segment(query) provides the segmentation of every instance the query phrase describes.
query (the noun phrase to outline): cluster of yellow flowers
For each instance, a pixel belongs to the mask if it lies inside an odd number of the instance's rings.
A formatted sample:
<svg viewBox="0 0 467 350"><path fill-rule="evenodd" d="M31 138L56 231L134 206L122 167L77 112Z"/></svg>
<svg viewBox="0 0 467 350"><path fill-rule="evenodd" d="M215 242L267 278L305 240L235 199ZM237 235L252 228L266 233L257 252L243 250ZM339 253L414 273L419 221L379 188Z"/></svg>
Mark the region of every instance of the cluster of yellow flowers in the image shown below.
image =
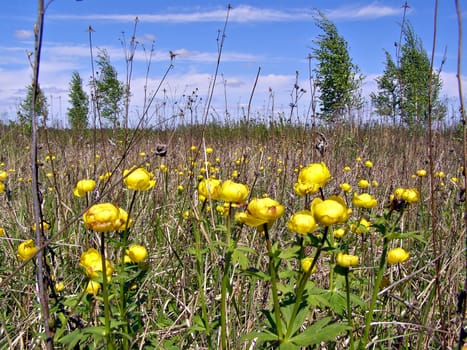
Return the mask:
<svg viewBox="0 0 467 350"><path fill-rule="evenodd" d="M218 179L209 178L207 179L203 179L198 185L198 194L199 200L203 202L207 200L218 200L223 201L229 203L234 203L238 204L245 203L248 197L249 193L249 189L247 185L241 183L237 183L231 180L226 180L223 182Z"/></svg>

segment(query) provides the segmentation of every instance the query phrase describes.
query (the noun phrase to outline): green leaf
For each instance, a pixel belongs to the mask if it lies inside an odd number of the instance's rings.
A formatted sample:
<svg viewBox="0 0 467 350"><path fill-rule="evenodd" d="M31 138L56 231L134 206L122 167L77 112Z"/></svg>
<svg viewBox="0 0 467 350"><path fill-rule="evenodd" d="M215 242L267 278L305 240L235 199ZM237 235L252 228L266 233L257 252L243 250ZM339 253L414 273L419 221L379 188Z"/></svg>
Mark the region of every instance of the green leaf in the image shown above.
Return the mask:
<svg viewBox="0 0 467 350"><path fill-rule="evenodd" d="M331 321L331 317L326 317L316 322L305 330L305 331L290 339L290 341L297 345L302 346L306 346L319 344L319 343L328 341L335 340L337 336L352 328L344 324L334 323L329 325L327 324Z"/></svg>

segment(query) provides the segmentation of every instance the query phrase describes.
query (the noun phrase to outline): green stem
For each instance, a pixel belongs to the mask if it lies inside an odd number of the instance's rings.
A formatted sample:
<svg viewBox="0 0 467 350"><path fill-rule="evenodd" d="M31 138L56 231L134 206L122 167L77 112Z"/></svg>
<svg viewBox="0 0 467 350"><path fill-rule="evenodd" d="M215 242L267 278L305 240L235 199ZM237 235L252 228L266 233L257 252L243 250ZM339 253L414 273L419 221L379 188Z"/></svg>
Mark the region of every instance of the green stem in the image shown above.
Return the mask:
<svg viewBox="0 0 467 350"><path fill-rule="evenodd" d="M263 226L269 258L269 271L271 282L271 286L273 302L274 314L276 323L276 327L279 343L282 343L284 338L283 334L282 323L279 301L278 297L277 284L277 280L275 262L275 258L272 249L272 245L271 241L269 237L267 224L266 222Z"/></svg>
<svg viewBox="0 0 467 350"><path fill-rule="evenodd" d="M225 253L225 257L224 268L221 285L221 349L226 350L228 349L227 334L227 290L229 283L229 273L232 255L235 248L235 240L233 244L231 242L231 204L229 204L229 210L226 225L227 229L226 238L227 249Z"/></svg>
<svg viewBox="0 0 467 350"><path fill-rule="evenodd" d="M322 250L324 243L326 240L330 227L326 226L321 241L318 246L316 251L311 265L309 269L302 277L302 278L297 285L295 295L296 297L294 306L287 329L287 332L285 336L286 341L293 335L291 333L294 327L293 326L302 302L302 300L306 285L308 281L317 262Z"/></svg>
<svg viewBox="0 0 467 350"><path fill-rule="evenodd" d="M101 232L100 236L101 240L101 250L102 272L102 288L104 308L105 335L106 341L106 349L110 350L114 349L111 337L110 316L110 308L108 294L108 286L106 266L105 243L105 233Z"/></svg>
<svg viewBox="0 0 467 350"><path fill-rule="evenodd" d="M374 284L372 297L371 299L369 308L365 318L365 327L363 336L359 348L364 350L368 342L369 333L371 326L371 322L373 318L373 313L378 295L381 283L386 265L386 260L389 243L389 240L385 237L384 237L382 254L376 279Z"/></svg>
<svg viewBox="0 0 467 350"><path fill-rule="evenodd" d="M345 274L346 292L347 313L348 315L348 323L350 328L349 332L350 342L350 350L353 350L354 348L353 330L352 313L350 299L350 288L348 274L349 273L348 268Z"/></svg>

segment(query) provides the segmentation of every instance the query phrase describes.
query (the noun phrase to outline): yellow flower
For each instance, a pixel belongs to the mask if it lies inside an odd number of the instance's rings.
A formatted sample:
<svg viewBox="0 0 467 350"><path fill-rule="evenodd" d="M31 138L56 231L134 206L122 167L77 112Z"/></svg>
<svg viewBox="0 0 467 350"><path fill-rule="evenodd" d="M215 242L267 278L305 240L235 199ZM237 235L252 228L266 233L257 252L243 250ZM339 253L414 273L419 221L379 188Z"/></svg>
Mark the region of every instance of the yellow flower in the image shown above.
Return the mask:
<svg viewBox="0 0 467 350"><path fill-rule="evenodd" d="M302 235L306 235L313 232L318 226L315 221L314 217L310 211L306 210L302 210L292 215L286 225L289 230L298 233Z"/></svg>
<svg viewBox="0 0 467 350"><path fill-rule="evenodd" d="M376 187L380 186L379 185L378 181L374 180L373 179L371 183L372 185L372 186L376 188Z"/></svg>
<svg viewBox="0 0 467 350"><path fill-rule="evenodd" d="M208 154L212 154L213 152L213 148L209 147L206 148L206 153Z"/></svg>
<svg viewBox="0 0 467 350"><path fill-rule="evenodd" d="M362 160L362 158L360 157L356 157L356 162L361 162Z"/></svg>
<svg viewBox="0 0 467 350"><path fill-rule="evenodd" d="M442 171L438 172L435 172L434 176L436 177L443 178L445 177L445 173Z"/></svg>
<svg viewBox="0 0 467 350"><path fill-rule="evenodd" d="M83 219L86 227L92 230L99 232L106 232L121 229L122 225L126 225L127 217L125 217L126 212L125 212L111 203L101 203L91 206L83 215Z"/></svg>
<svg viewBox="0 0 467 350"><path fill-rule="evenodd" d="M54 288L57 293L59 293L65 289L65 286L63 282L61 281L55 283Z"/></svg>
<svg viewBox="0 0 467 350"><path fill-rule="evenodd" d="M421 177L425 177L427 174L426 170L422 169L420 169L416 171L416 176Z"/></svg>
<svg viewBox="0 0 467 350"><path fill-rule="evenodd" d="M84 268L86 273L89 278L98 278L100 274L103 270L102 269L102 256L97 250L93 248L89 248L89 249L81 254L80 259L79 265ZM113 264L106 258L106 276L109 281L113 272L114 268Z"/></svg>
<svg viewBox="0 0 467 350"><path fill-rule="evenodd" d="M459 181L457 177L453 177L449 180L452 182L456 184L457 182L458 184L458 180Z"/></svg>
<svg viewBox="0 0 467 350"><path fill-rule="evenodd" d="M346 230L343 228L339 228L333 231L333 233L334 237L339 239L343 238L344 234L345 236Z"/></svg>
<svg viewBox="0 0 467 350"><path fill-rule="evenodd" d="M363 189L365 189L369 187L369 182L367 180L363 179L361 179L358 183L357 185L359 185L357 186Z"/></svg>
<svg viewBox="0 0 467 350"><path fill-rule="evenodd" d="M128 219L128 214L124 209L120 208L118 208L119 210L119 214L121 225L115 230L119 231L123 231L131 227L132 222L132 218Z"/></svg>
<svg viewBox="0 0 467 350"><path fill-rule="evenodd" d="M147 249L143 246L139 245L131 245L126 252L126 253L131 260L132 262L139 263L147 259L148 255Z"/></svg>
<svg viewBox="0 0 467 350"><path fill-rule="evenodd" d="M48 231L50 227L50 224L48 222L44 221L42 221L40 225L40 229L44 231ZM31 227L32 231L36 232L36 224L34 223Z"/></svg>
<svg viewBox="0 0 467 350"><path fill-rule="evenodd" d="M295 192L299 195L311 194L315 193L322 187L326 184L331 177L329 170L323 162L319 163L314 163L309 165L301 170L299 174L297 183L294 184L294 188Z"/></svg>
<svg viewBox="0 0 467 350"><path fill-rule="evenodd" d="M0 182L0 193L3 193L5 189L5 184L2 182Z"/></svg>
<svg viewBox="0 0 467 350"><path fill-rule="evenodd" d="M407 252L402 248L401 249L400 247L389 250L387 257L387 260L389 264L395 264L405 262L409 257L410 256L408 252Z"/></svg>
<svg viewBox="0 0 467 350"><path fill-rule="evenodd" d="M243 184L234 182L230 180L227 180L222 183L219 196L219 199L226 202L235 203L242 203L246 202L249 194L249 190L248 186Z"/></svg>
<svg viewBox="0 0 467 350"><path fill-rule="evenodd" d="M340 253L337 254L336 261L337 265L341 266L346 268L358 265L359 261L359 260L358 256Z"/></svg>
<svg viewBox="0 0 467 350"><path fill-rule="evenodd" d="M402 195L402 199L409 203L414 203L418 202L420 196L419 191L415 188L408 188L410 189L405 189Z"/></svg>
<svg viewBox="0 0 467 350"><path fill-rule="evenodd" d="M312 201L311 206L311 211L313 214L315 219L318 223L323 225L328 226L339 223L345 223L347 219L352 210L347 208L345 202L342 197L336 196L332 196L328 199L323 201L321 198L316 198Z"/></svg>
<svg viewBox="0 0 467 350"><path fill-rule="evenodd" d="M8 173L6 171L2 170L1 172L0 170L0 181L2 182L6 181L7 177L8 177Z"/></svg>
<svg viewBox="0 0 467 350"><path fill-rule="evenodd" d="M102 181L104 181L110 178L112 174L112 172L107 172L104 174L99 176L99 180Z"/></svg>
<svg viewBox="0 0 467 350"><path fill-rule="evenodd" d="M313 263L314 259L310 257L306 257L308 258L303 258L301 261L301 269L306 273L308 273ZM317 270L317 266L315 265L312 270L311 273L315 273Z"/></svg>
<svg viewBox="0 0 467 350"><path fill-rule="evenodd" d="M219 199L220 194L221 190L221 180L215 179L204 179L198 184L199 199L202 201L210 199L215 200Z"/></svg>
<svg viewBox="0 0 467 350"><path fill-rule="evenodd" d="M124 175L124 182L128 189L143 191L149 190L155 186L155 180L153 180L154 175L142 167L138 168L134 167L128 170L124 170L123 177Z"/></svg>
<svg viewBox="0 0 467 350"><path fill-rule="evenodd" d="M350 192L352 188L350 184L348 183L343 183L338 186L343 190L343 191L348 193L349 192Z"/></svg>
<svg viewBox="0 0 467 350"><path fill-rule="evenodd" d="M89 179L79 180L73 192L76 197L83 197L88 192L93 191L96 185L95 181L91 179Z"/></svg>
<svg viewBox="0 0 467 350"><path fill-rule="evenodd" d="M366 160L365 163L364 163L367 168L371 168L373 167L373 163L369 160Z"/></svg>
<svg viewBox="0 0 467 350"><path fill-rule="evenodd" d="M350 172L351 171L351 167L350 166L346 166L343 168L344 172Z"/></svg>
<svg viewBox="0 0 467 350"><path fill-rule="evenodd" d="M1 227L0 228L0 237L6 236L5 235L5 229Z"/></svg>
<svg viewBox="0 0 467 350"><path fill-rule="evenodd" d="M90 280L87 285L86 288L86 293L89 294L97 295L98 294L101 287L101 285L97 282L93 280Z"/></svg>
<svg viewBox="0 0 467 350"><path fill-rule="evenodd" d="M352 204L357 207L364 208L373 208L377 206L377 201L373 196L368 193L356 194L356 192L353 196L352 200Z"/></svg>
<svg viewBox="0 0 467 350"><path fill-rule="evenodd" d="M33 239L29 239L29 240L23 242L18 246L17 253L18 258L24 261L29 259L33 257L37 252L37 248Z"/></svg>
<svg viewBox="0 0 467 350"><path fill-rule="evenodd" d="M351 230L358 234L368 232L371 226L371 222L367 221L365 218L361 218L358 222L357 224L351 224L351 227L350 225Z"/></svg>
<svg viewBox="0 0 467 350"><path fill-rule="evenodd" d="M268 197L263 198L255 198L248 204L246 212L240 212L236 214L236 220L241 222L249 226L257 227L267 223L269 224L273 222L281 216L282 216L285 210L284 206L275 200Z"/></svg>

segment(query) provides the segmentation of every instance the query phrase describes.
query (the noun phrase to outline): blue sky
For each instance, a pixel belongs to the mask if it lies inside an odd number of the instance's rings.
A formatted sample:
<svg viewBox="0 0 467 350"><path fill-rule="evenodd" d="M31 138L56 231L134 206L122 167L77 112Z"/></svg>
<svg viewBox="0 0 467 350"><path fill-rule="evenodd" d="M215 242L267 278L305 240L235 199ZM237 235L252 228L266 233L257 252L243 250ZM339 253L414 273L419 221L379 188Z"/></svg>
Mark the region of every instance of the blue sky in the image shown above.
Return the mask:
<svg viewBox="0 0 467 350"><path fill-rule="evenodd" d="M78 71L85 81L89 81L91 69L88 26L93 27L92 39L94 55L100 47L107 50L121 80L126 77L125 58L121 39L130 40L137 15L139 19L135 32L138 44L134 58L131 87L133 93L131 111L135 115L141 112L147 73L147 84L149 93L154 90L170 62L169 51L177 53L173 67L163 87L170 105L183 103L185 95L190 95L197 87L199 96L205 101L215 68L217 57L218 33L224 24L228 2L215 1L85 0L54 0L47 8L45 19L44 41L40 81L48 100L53 119L65 119L68 106L68 85L73 71ZM363 90L365 95L375 90L374 80L383 70L384 50L395 53L394 43L399 40L404 0L353 1L345 0L324 0L264 1L244 0L230 2L232 6L214 98L214 108L223 117L226 103L231 116L242 115L241 109L247 105L259 66L261 71L252 102L252 108L260 113L270 109L272 92L276 111L288 109L297 71L299 86L308 91L299 101L300 114L306 113L309 99L308 62L307 57L319 32L312 19L317 8L335 23L340 34L346 39L353 62L358 65L365 78ZM2 120L13 119L19 102L24 98L25 88L30 82L31 72L26 52L33 52L33 28L36 18L36 0L4 1L0 18L0 116ZM446 61L442 69L443 92L455 105L457 97L456 67L457 47L457 22L454 1L439 1L437 41L435 51L435 67L439 68L446 49ZM407 18L430 55L433 41L434 1L414 0L408 2ZM153 44L154 49L148 71L148 58ZM156 101L165 98L161 91ZM151 116L156 114L157 102ZM164 111L169 114L175 111Z"/></svg>

